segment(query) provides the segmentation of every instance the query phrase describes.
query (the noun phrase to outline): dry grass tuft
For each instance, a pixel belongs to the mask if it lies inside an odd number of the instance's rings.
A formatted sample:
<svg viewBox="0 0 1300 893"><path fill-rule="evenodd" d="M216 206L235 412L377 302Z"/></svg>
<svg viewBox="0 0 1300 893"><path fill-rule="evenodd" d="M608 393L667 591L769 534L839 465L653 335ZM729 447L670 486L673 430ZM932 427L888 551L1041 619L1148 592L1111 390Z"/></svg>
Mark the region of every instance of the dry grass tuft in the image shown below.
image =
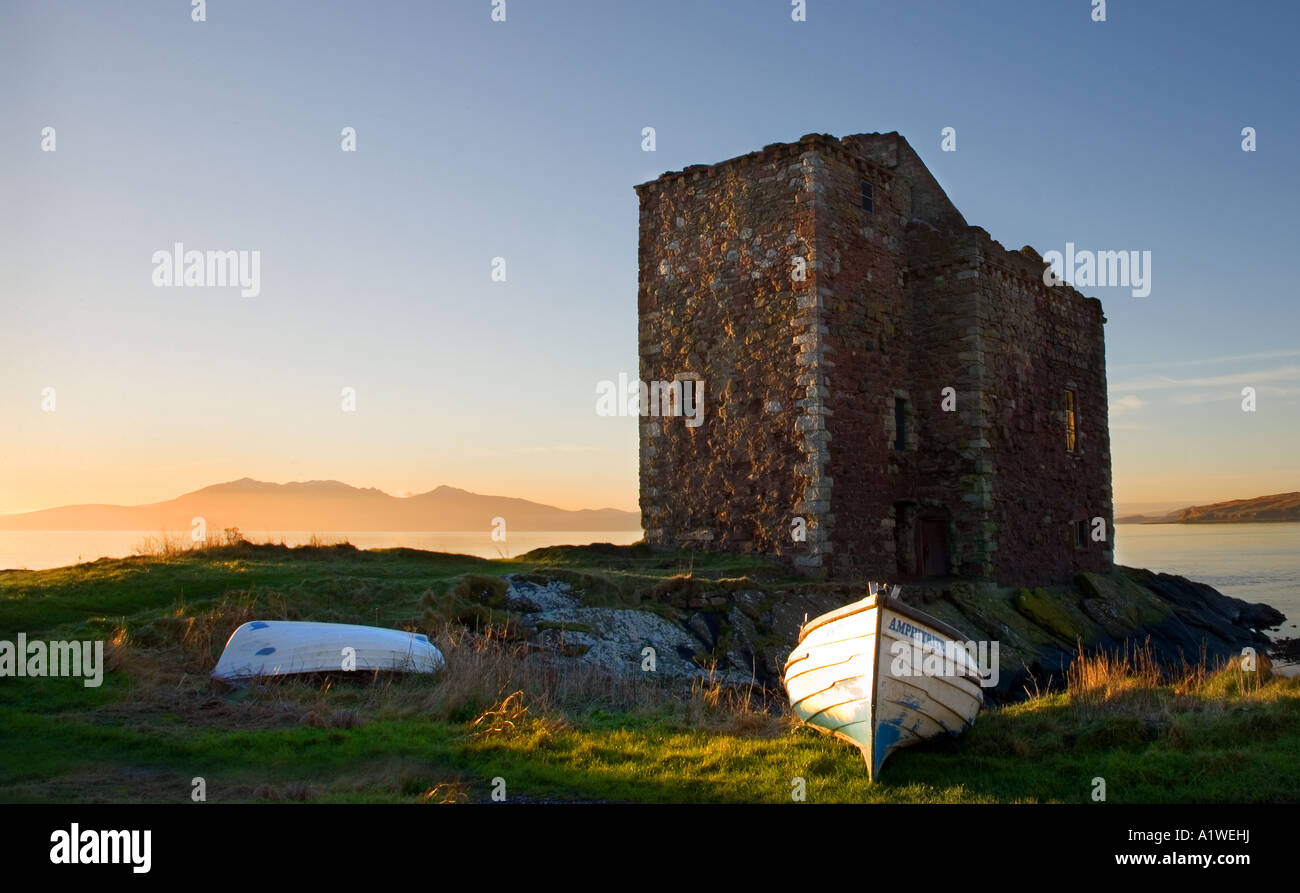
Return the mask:
<svg viewBox="0 0 1300 893"><path fill-rule="evenodd" d="M283 534L277 539L269 535L259 543L249 539L236 526L207 533L203 539L194 540L191 534L174 531L163 531L143 537L133 548L132 553L138 556L162 558L173 558L184 555L201 555L207 553L235 554L250 553L258 546L276 546L306 550L323 550L352 546L347 536L331 536L313 532L304 543L296 547L287 546Z"/></svg>
<svg viewBox="0 0 1300 893"><path fill-rule="evenodd" d="M1229 700L1239 696L1256 697L1277 691L1266 684L1272 677L1271 664L1266 656L1255 656L1252 664L1242 659L1212 663L1204 648L1195 664L1183 659L1181 667L1162 669L1148 641L1141 646L1126 646L1122 652L1085 655L1081 650L1067 672L1067 688L1076 711L1093 715L1125 715L1139 718L1151 723L1168 724L1177 713L1221 714Z"/></svg>
<svg viewBox="0 0 1300 893"><path fill-rule="evenodd" d="M729 734L736 734L757 737L776 737L784 733L796 719L789 711L784 700L769 701L763 691L750 686L726 685L719 683L710 668L709 677L693 681L686 705L686 719L692 726Z"/></svg>
<svg viewBox="0 0 1300 893"><path fill-rule="evenodd" d="M423 803L449 804L467 801L469 798L460 782L446 782L437 785L420 795L419 800Z"/></svg>
<svg viewBox="0 0 1300 893"><path fill-rule="evenodd" d="M671 697L665 689L651 681L608 674L597 667L557 658L511 638L508 631L492 626L476 632L449 625L431 638L444 655L446 666L433 685L391 685L383 694L378 712L386 718L417 716L468 722L503 705L510 696L517 694L510 707L526 705L531 717L555 716L570 710L640 710L660 707ZM502 717L514 721L507 713Z"/></svg>
<svg viewBox="0 0 1300 893"><path fill-rule="evenodd" d="M482 714L471 723L470 727L475 735L492 734L510 734L527 718L528 709L523 700L523 691L519 690L508 695L499 703Z"/></svg>
<svg viewBox="0 0 1300 893"><path fill-rule="evenodd" d="M1081 648L1066 673L1066 687L1076 714L1094 717L1122 716L1153 723L1167 723L1178 709L1183 706L1182 699L1173 695L1150 643L1139 646L1128 644L1119 652L1100 651L1086 655ZM1186 666L1183 675L1190 679L1198 672Z"/></svg>
<svg viewBox="0 0 1300 893"><path fill-rule="evenodd" d="M1084 653L1082 645L1067 672L1067 689L1076 699L1092 703L1102 703L1142 690L1159 687L1164 681L1159 665L1149 644L1139 648L1126 645L1122 652L1115 653L1100 651L1090 655Z"/></svg>

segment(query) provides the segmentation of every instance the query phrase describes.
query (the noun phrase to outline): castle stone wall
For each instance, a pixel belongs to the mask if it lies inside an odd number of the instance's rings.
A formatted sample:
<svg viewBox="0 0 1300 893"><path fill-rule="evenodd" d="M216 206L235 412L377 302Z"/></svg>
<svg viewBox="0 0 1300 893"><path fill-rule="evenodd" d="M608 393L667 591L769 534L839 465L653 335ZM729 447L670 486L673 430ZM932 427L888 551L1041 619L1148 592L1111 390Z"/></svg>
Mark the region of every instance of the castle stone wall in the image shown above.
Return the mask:
<svg viewBox="0 0 1300 893"><path fill-rule="evenodd" d="M640 186L639 308L640 380L647 383L689 374L702 378L705 399L702 425L692 429L680 418L641 418L641 507L648 543L701 546L774 554L816 568L822 534L818 516L829 501L821 488L826 448L821 416L809 398L810 381L816 397L817 274L813 200L820 158L794 144L776 147L712 167L697 166ZM794 506L803 508L810 526L808 541L796 543L789 534ZM804 280L792 279L792 258L804 258Z"/></svg>
<svg viewBox="0 0 1300 893"><path fill-rule="evenodd" d="M924 571L918 550L947 555L943 574L1035 585L1110 566L1112 517L1102 307L1068 287L1042 284L1042 259L1030 249L1011 253L963 218L906 141L896 134L812 135L715 165L693 167L640 186L640 376L643 382L693 376L704 380L705 422L693 429L680 418L641 419L641 507L649 543L747 551L777 556L810 572L893 580ZM1069 522L1103 518L1108 541L1077 546ZM1067 388L1077 394L1077 450L1066 449L1064 401ZM904 439L897 444L896 401L903 401ZM945 549L930 550L936 526L944 531ZM872 209L863 209L862 183L872 186ZM792 536L795 519L806 525L806 538ZM791 275L801 257L802 276Z"/></svg>

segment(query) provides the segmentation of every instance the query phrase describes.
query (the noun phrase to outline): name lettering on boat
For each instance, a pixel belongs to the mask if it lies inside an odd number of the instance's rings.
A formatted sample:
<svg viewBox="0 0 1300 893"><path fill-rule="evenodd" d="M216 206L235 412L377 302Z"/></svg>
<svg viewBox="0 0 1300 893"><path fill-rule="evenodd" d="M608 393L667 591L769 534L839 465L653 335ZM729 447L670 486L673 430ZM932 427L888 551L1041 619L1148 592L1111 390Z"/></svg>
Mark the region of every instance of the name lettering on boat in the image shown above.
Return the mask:
<svg viewBox="0 0 1300 893"><path fill-rule="evenodd" d="M947 640L895 617L891 619L888 629L912 639L919 638L922 644L926 645L933 641L942 644L946 644Z"/></svg>

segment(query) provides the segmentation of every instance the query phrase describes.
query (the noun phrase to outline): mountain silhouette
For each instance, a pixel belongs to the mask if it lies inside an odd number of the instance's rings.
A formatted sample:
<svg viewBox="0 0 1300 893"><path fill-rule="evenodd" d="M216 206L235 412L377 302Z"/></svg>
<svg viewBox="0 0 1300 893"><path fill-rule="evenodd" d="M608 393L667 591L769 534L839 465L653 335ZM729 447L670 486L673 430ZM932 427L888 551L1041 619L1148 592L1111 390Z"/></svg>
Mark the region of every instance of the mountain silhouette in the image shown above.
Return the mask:
<svg viewBox="0 0 1300 893"><path fill-rule="evenodd" d="M209 486L163 502L134 506L94 504L64 506L31 512L0 515L0 530L190 530L194 517L202 517L210 532L233 526L248 531L408 531L459 532L491 529L494 518L503 518L509 531L632 531L641 529L639 513L607 508L600 509L566 510L518 498L478 494L447 486L409 497L395 497L374 488L357 488L335 480L296 482L281 484L244 479Z"/></svg>

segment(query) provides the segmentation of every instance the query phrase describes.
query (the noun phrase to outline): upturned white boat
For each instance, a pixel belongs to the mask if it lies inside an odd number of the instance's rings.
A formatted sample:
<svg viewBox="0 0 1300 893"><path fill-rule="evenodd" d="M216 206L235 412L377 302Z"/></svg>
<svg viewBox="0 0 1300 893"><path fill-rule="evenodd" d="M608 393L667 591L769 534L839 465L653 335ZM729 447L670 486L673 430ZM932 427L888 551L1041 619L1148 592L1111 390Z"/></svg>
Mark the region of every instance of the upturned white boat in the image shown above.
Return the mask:
<svg viewBox="0 0 1300 893"><path fill-rule="evenodd" d="M967 638L955 628L898 600L898 586L887 596L883 587L870 586L868 597L806 622L784 669L784 682L794 712L805 722L860 747L871 779L876 778L885 759L895 750L945 733L957 734L974 720L983 703L980 668L964 646Z"/></svg>
<svg viewBox="0 0 1300 893"><path fill-rule="evenodd" d="M244 624L233 632L211 676L218 679L231 680L300 673L385 670L403 672L434 673L444 666L443 656L425 635L398 630L356 625L313 622L255 620Z"/></svg>

